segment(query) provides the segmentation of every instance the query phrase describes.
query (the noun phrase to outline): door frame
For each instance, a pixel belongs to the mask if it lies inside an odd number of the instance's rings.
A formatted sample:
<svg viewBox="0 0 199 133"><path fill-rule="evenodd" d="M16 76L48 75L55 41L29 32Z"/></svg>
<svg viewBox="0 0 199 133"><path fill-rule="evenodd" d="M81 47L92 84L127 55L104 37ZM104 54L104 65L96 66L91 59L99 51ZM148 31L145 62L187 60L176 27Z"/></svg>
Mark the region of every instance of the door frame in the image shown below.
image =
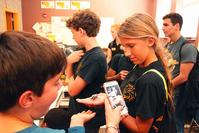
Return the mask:
<svg viewBox="0 0 199 133"><path fill-rule="evenodd" d="M7 23L6 14L7 12L12 13L13 13L14 25L14 30L17 31L19 30L19 13L15 11L5 9L7 10L4 11L5 15L5 21L6 31L7 29Z"/></svg>

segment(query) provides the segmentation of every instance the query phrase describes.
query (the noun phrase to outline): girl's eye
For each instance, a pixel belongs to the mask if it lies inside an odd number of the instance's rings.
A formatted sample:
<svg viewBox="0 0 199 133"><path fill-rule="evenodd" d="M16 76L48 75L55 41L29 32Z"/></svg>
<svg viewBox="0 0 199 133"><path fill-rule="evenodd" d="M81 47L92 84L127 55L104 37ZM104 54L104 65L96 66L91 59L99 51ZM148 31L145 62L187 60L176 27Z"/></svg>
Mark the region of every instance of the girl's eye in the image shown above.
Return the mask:
<svg viewBox="0 0 199 133"><path fill-rule="evenodd" d="M132 48L135 46L133 45L129 45L126 47Z"/></svg>

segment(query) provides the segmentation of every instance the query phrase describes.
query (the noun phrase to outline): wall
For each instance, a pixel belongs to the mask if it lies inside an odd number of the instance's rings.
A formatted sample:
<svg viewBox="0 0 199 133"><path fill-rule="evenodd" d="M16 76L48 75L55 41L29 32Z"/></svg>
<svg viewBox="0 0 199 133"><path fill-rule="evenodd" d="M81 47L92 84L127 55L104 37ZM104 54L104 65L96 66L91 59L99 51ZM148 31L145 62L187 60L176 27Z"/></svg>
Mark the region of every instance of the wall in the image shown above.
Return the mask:
<svg viewBox="0 0 199 133"><path fill-rule="evenodd" d="M120 23L124 21L124 19L128 17L134 13L139 12L147 13L155 17L156 1L156 0L120 0L91 0L91 9L96 12L99 16L108 17L113 17L115 18L115 22Z"/></svg>
<svg viewBox="0 0 199 133"><path fill-rule="evenodd" d="M150 14L154 17L155 17L156 2L156 0L118 0L90 0L91 4L91 10L95 12L101 17L114 17L115 21L115 22L120 23L127 17L136 12L146 12ZM40 1L42 0L22 0L22 4L23 18L23 30L25 31L34 32L32 28L35 22L50 22L51 15L52 16L70 16L76 11L72 10L65 10L45 9L41 9L40 6ZM43 13L48 14L46 18L41 17Z"/></svg>
<svg viewBox="0 0 199 133"><path fill-rule="evenodd" d="M183 19L183 25L181 31L181 32L183 36L188 37L196 38L197 33L197 29L199 17L199 1L197 0L178 0L176 6L176 12L180 13L182 15Z"/></svg>
<svg viewBox="0 0 199 133"><path fill-rule="evenodd" d="M0 30L1 32L6 30L7 29L6 26L7 28L6 23L6 19L5 12L8 11L13 12L18 14L18 29L21 30L22 30L22 15L21 4L21 0L0 0Z"/></svg>
<svg viewBox="0 0 199 133"><path fill-rule="evenodd" d="M159 29L160 35L160 37L165 37L164 33L162 29L163 20L162 19L163 16L171 12L171 10L173 11L175 7L175 4L172 4L174 0L157 0L157 5L158 5L156 9L156 22Z"/></svg>

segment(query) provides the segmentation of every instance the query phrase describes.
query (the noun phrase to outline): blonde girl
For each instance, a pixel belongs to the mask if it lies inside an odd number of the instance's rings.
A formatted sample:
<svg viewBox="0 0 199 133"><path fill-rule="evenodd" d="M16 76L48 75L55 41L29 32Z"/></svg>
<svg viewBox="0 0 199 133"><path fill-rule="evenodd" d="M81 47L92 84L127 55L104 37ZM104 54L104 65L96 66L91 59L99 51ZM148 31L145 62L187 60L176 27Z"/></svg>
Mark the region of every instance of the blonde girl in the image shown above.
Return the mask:
<svg viewBox="0 0 199 133"><path fill-rule="evenodd" d="M121 86L123 93L124 98L129 110L129 115L121 120L120 128L120 132L123 133L134 132L145 133L149 132L150 133L157 132L159 128L156 120L163 116L164 108L164 104L166 100L166 93L162 78L158 74L154 72L147 72L148 70L155 69L163 75L167 82L167 85L170 89L170 75L166 67L162 52L161 45L158 44L158 38L159 32L156 24L154 20L151 16L144 14L139 13L133 15L125 20L125 22L121 26L118 32L118 36L124 49L125 55L127 55L130 59L136 65L127 76Z"/></svg>

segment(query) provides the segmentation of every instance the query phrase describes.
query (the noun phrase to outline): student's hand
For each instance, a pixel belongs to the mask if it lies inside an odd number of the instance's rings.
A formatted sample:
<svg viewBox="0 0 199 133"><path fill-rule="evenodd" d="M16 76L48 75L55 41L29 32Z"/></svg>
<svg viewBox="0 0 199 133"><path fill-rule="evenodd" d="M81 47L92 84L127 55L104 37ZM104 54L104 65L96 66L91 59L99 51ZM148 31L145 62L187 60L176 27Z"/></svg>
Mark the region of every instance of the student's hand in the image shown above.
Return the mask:
<svg viewBox="0 0 199 133"><path fill-rule="evenodd" d="M90 97L82 99L76 99L77 102L84 104L90 107L94 107L99 106L104 104L104 100L106 99L106 94L104 93L98 93L100 94L95 94Z"/></svg>
<svg viewBox="0 0 199 133"><path fill-rule="evenodd" d="M75 51L70 54L67 58L67 63L72 64L78 62L84 54L84 51L82 50L77 50L79 51Z"/></svg>
<svg viewBox="0 0 199 133"><path fill-rule="evenodd" d="M121 70L119 74L120 79L123 80L125 79L129 72L126 70Z"/></svg>
<svg viewBox="0 0 199 133"><path fill-rule="evenodd" d="M79 126L83 126L84 124L85 123L93 118L93 117L97 114L89 110L88 111L84 111L80 113L76 114L74 114L71 118L71 120L70 127Z"/></svg>
<svg viewBox="0 0 199 133"><path fill-rule="evenodd" d="M108 100L109 99L105 99L105 111L106 121L106 125L107 127L111 126L115 126L113 127L118 128L120 122L121 114L120 115L122 108L122 106L119 106L114 109L112 109L112 108Z"/></svg>

